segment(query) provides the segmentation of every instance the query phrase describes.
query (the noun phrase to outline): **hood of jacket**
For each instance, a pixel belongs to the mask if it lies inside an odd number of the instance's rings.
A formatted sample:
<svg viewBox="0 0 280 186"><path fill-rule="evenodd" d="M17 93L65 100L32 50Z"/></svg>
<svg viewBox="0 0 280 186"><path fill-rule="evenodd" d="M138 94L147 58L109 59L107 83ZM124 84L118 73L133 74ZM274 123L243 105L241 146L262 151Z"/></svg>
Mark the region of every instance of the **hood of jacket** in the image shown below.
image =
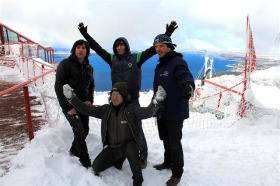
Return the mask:
<svg viewBox="0 0 280 186"><path fill-rule="evenodd" d="M123 41L126 47L126 53L124 54L131 54L130 47L128 42L126 38L124 37L121 37L117 38L114 42L113 47L113 51L116 56L117 54L116 43L119 41Z"/></svg>

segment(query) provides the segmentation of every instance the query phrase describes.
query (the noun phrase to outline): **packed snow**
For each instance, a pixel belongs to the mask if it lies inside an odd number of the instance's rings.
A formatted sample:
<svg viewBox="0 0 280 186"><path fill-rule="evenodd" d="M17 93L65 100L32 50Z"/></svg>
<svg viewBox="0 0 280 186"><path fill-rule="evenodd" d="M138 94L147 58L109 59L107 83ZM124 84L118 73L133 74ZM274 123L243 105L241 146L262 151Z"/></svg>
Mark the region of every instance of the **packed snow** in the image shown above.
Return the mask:
<svg viewBox="0 0 280 186"><path fill-rule="evenodd" d="M275 66L268 69L254 72L251 77L251 89L247 96L250 101L254 106L252 112L247 118L239 120L231 127L210 128L204 129L183 127L183 140L182 141L184 152L184 173L179 185L204 186L278 186L280 182L280 78L279 74L280 66ZM80 165L78 159L69 155L68 151L71 145L73 135L70 126L66 120L61 114L57 118L57 113L62 113L57 104L52 105L49 113L55 118L46 126L36 133L35 138L22 149L12 160L9 172L0 178L0 186L7 186L94 186L98 185L103 186L107 186L116 185L121 186L132 185L131 172L127 160L125 162L122 170L118 170L112 167L101 173L101 176L95 176L91 169L86 169ZM154 133L146 133L147 140L149 151L148 164L147 168L143 170L143 175L144 179L143 186L164 185L171 175L171 170L156 171L152 166L163 161L163 146L154 127ZM87 138L87 142L90 156L92 161L102 149L100 137L100 121L91 117L90 124L90 132ZM95 104L100 105L108 102L108 92L95 92ZM142 106L146 106L151 101L152 91L145 93L141 93L140 102ZM154 125L154 118L148 119L148 121ZM0 80L4 77L1 72ZM219 80L223 82L223 75ZM2 73L2 66L0 70Z"/></svg>

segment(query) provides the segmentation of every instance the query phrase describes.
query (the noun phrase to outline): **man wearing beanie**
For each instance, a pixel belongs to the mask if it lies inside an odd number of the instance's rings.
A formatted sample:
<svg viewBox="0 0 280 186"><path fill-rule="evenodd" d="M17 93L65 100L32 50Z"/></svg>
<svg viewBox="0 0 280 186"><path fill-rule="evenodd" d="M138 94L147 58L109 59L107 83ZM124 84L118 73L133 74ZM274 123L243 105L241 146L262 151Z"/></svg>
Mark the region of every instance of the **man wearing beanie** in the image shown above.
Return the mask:
<svg viewBox="0 0 280 186"><path fill-rule="evenodd" d="M154 86L154 93L158 90L159 84L166 90L167 96L163 103L164 107L160 107L157 113L157 119L159 138L163 141L164 149L164 162L153 166L156 170L171 169L173 174L165 184L169 186L176 186L180 181L183 171L184 162L183 151L181 142L182 134L183 121L189 117L189 104L188 102L193 93L195 86L192 74L191 73L186 62L183 58L182 54L175 52L174 50L176 46L168 35L164 34L160 34L154 38L154 46L159 58L159 64L155 67Z"/></svg>
<svg viewBox="0 0 280 186"><path fill-rule="evenodd" d="M63 92L65 96L69 101L69 103L75 107L80 113L101 119L101 136L104 149L96 157L92 164L93 171L98 175L101 172L110 167L114 166L119 169L121 169L123 160L127 157L133 176L133 186L138 186L142 185L143 179L139 153L140 141L141 119L146 119L153 116L161 102L165 99L166 95L164 91L160 85L156 95L151 103L148 107L142 107L132 104L127 103L128 95L127 86L126 82L118 82L113 85L112 91L110 93L110 103L100 106L94 106L88 107L75 96L70 86L66 85L63 88Z"/></svg>
<svg viewBox="0 0 280 186"><path fill-rule="evenodd" d="M143 63L156 54L154 47L152 46L144 51L139 53L131 53L130 49L129 44L126 38L120 37L116 39L113 45L113 54L111 54L101 47L87 32L87 27L82 23L80 23L78 28L81 33L84 37L89 43L91 48L110 66L111 70L111 75L112 85L116 83L121 81L123 82L127 82L128 90L129 95L130 93L131 99L131 103L139 106L139 93L141 86L141 67ZM140 156L142 164L142 168L146 168L147 162L148 150L146 141L142 127L141 129L141 135ZM172 34L177 27L177 22L173 21L168 25L166 25L166 30L165 34L169 36Z"/></svg>

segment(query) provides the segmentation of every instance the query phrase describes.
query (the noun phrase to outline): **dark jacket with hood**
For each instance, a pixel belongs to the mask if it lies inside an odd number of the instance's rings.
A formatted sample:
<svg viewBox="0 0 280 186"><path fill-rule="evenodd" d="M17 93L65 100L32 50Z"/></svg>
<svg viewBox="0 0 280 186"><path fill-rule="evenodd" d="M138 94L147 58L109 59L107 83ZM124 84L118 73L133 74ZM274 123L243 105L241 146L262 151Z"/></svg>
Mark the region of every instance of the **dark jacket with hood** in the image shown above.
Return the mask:
<svg viewBox="0 0 280 186"><path fill-rule="evenodd" d="M163 57L159 59L159 64L155 67L154 86L154 92L158 91L157 90L159 85L162 85L166 92L167 96L163 103L163 107L159 109L157 113L157 117L167 120L183 120L189 117L189 104L185 94L184 89L186 86L188 84L192 86L194 91L195 86L192 74L191 73L186 62L182 57L182 54L176 52L172 50Z"/></svg>
<svg viewBox="0 0 280 186"><path fill-rule="evenodd" d="M89 42L90 48L94 50L104 61L108 63L111 69L111 75L112 85L118 82L127 82L128 88L128 92L132 99L139 99L139 92L141 88L141 67L144 62L151 57L156 54L155 50L153 46L140 53L131 53L130 49L129 44L126 38L122 37L116 39L113 45L114 54L111 54L101 47L88 33L84 33L83 35L85 39ZM122 55L117 54L116 46L116 42L122 40L126 47L126 53Z"/></svg>
<svg viewBox="0 0 280 186"><path fill-rule="evenodd" d="M112 104L107 104L100 106L94 106L88 107L76 97L73 97L70 102L78 111L84 115L95 117L101 119L101 135L103 146L110 145L113 147L117 147L122 145L126 142L121 140L130 140L130 138L135 141L140 146L140 138L139 138L141 123L141 119L146 119L152 117L157 107L152 103L147 107L141 107L134 104L128 103L123 103L121 107L118 110L118 119L115 119L115 115L116 109ZM111 141L114 141L115 144L109 144L108 139ZM114 129L110 129L110 127L114 127Z"/></svg>
<svg viewBox="0 0 280 186"><path fill-rule="evenodd" d="M94 81L93 78L93 69L91 65L89 63L88 58L85 59L85 63L83 65L79 62L74 54L71 54L69 58L64 59L63 61L59 63L56 73L55 90L59 103L64 113L68 111L74 107L70 104L69 104L66 98L63 94L63 85L68 84L74 89L74 92L80 100L93 102Z"/></svg>

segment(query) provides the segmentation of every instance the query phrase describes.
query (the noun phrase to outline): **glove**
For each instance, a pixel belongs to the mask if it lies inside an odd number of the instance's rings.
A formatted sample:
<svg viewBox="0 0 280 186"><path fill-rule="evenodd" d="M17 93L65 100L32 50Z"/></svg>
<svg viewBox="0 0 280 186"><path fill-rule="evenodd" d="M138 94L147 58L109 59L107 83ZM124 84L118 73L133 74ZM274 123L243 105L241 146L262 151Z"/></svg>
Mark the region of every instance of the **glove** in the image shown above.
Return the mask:
<svg viewBox="0 0 280 186"><path fill-rule="evenodd" d="M187 84L184 89L184 93L187 100L189 100L192 96L193 98L194 93L193 88L190 84Z"/></svg>
<svg viewBox="0 0 280 186"><path fill-rule="evenodd" d="M170 24L166 24L166 30L165 34L169 36L170 37L174 31L174 30L178 28L177 23L177 22L173 20L173 21L170 22Z"/></svg>
<svg viewBox="0 0 280 186"><path fill-rule="evenodd" d="M64 96L68 99L72 99L75 95L76 97L75 93L74 93L72 88L67 84L63 85L63 92Z"/></svg>
<svg viewBox="0 0 280 186"><path fill-rule="evenodd" d="M87 34L87 26L84 26L83 22L81 22L80 24L79 22L78 28L81 34L83 35Z"/></svg>
<svg viewBox="0 0 280 186"><path fill-rule="evenodd" d="M166 97L166 92L162 86L160 85L159 84L158 89L153 100L153 102L155 105L158 104L163 101Z"/></svg>

